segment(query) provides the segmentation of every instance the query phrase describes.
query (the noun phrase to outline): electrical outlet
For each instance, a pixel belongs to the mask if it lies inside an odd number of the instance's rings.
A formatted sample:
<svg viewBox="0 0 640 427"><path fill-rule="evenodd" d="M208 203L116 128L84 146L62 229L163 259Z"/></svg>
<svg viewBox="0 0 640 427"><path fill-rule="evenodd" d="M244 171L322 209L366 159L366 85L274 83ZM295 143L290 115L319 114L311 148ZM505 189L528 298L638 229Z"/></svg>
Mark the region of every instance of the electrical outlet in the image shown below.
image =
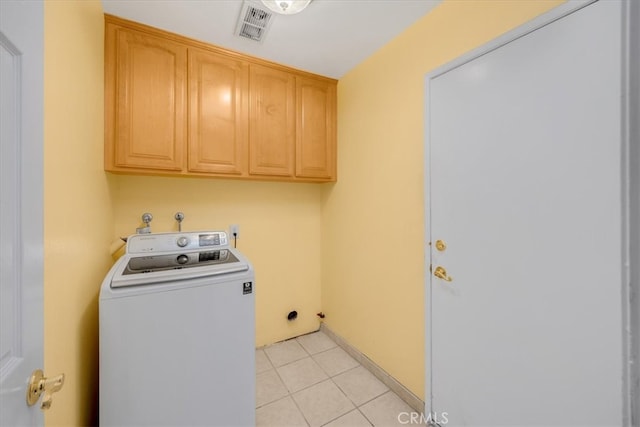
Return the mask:
<svg viewBox="0 0 640 427"><path fill-rule="evenodd" d="M233 239L235 236L235 238L239 238L239 225L235 224L231 224L229 228L229 232L230 236L229 237Z"/></svg>

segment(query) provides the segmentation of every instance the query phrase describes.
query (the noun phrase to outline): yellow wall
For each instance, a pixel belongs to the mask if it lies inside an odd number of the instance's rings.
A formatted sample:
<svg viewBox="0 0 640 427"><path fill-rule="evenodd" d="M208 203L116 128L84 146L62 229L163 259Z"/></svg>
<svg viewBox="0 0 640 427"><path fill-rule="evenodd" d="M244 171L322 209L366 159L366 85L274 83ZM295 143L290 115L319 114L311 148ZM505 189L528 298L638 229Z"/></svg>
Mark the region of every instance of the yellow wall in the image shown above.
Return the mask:
<svg viewBox="0 0 640 427"><path fill-rule="evenodd" d="M103 135L103 23L101 1L56 1L45 1L45 58L44 81L45 86L44 135L44 247L45 252L44 279L45 315L44 340L45 372L49 374L66 373L64 389L55 396L51 410L46 413L46 425L88 425L96 419L98 372L97 298L101 281L111 262L108 249L113 233L113 222L107 182L102 167Z"/></svg>
<svg viewBox="0 0 640 427"><path fill-rule="evenodd" d="M322 307L326 315L325 323L424 400L424 315L424 166L424 82L426 73L561 3L561 1L512 0L462 1L446 1L341 79L338 90L338 184L325 190L323 208L323 258Z"/></svg>
<svg viewBox="0 0 640 427"><path fill-rule="evenodd" d="M115 236L126 236L135 232L135 228L141 225L141 217L144 212L151 212L154 218L151 224L153 232L176 231L175 212L184 212L183 230L221 229L227 231L230 224L240 225L238 247L253 263L256 273L256 345L261 346L316 330L320 326L316 313L320 311L321 257L321 217L322 185L313 184L254 182L193 178L176 178L111 175L109 179L115 210ZM287 314L293 310L298 311L298 319L292 322L287 321Z"/></svg>

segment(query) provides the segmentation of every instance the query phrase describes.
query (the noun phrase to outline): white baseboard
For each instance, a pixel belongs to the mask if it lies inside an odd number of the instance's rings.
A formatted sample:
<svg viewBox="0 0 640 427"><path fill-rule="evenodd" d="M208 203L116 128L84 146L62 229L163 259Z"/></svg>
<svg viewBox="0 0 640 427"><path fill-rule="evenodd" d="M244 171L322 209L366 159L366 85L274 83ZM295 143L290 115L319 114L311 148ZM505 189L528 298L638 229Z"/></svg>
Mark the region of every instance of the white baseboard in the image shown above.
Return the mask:
<svg viewBox="0 0 640 427"><path fill-rule="evenodd" d="M413 409L421 414L424 410L424 402L417 396L365 355L340 336L336 334L322 322L319 329L333 340L352 357L394 392Z"/></svg>

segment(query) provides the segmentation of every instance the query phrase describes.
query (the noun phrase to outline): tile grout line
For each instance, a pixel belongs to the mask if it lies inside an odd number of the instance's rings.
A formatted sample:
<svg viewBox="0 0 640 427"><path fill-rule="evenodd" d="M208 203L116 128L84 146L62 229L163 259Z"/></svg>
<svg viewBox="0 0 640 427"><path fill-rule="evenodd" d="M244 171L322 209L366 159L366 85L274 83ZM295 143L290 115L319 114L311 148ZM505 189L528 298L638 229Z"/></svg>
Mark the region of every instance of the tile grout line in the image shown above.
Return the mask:
<svg viewBox="0 0 640 427"><path fill-rule="evenodd" d="M330 378L332 378L347 372L360 366L363 366L358 361L352 358L358 365L354 367L349 368L345 370L332 375L316 360L314 356L322 354L336 349L337 348L341 348L338 346L333 348L332 348L315 354L311 356L312 360L314 360L323 371Z"/></svg>
<svg viewBox="0 0 640 427"><path fill-rule="evenodd" d="M307 427L311 426L310 422L308 421L303 412L299 407L297 403L291 394L288 394L284 396L269 403L269 404L273 404L277 402L279 402L289 397L294 404L297 410L305 421ZM267 405L262 405L265 406Z"/></svg>
<svg viewBox="0 0 640 427"><path fill-rule="evenodd" d="M299 405L295 398L293 397L293 393L290 393L288 396L290 397L299 413L301 414L307 425L309 427L311 426L311 423L309 419L307 419L307 418L302 410Z"/></svg>
<svg viewBox="0 0 640 427"><path fill-rule="evenodd" d="M330 379L336 387L342 394L345 397L354 405L354 408L350 410L345 413L340 415L324 424L322 425L324 426L350 413L354 410L358 411L367 421L371 425L373 426L373 422L360 410L360 406L349 397L345 392L333 379L333 376L328 379ZM359 365L355 367L344 372L347 372L351 370L356 369L362 365L358 364ZM370 400L365 403L367 403L372 400ZM341 375L337 374L336 376ZM376 398L378 397L380 396L376 396Z"/></svg>

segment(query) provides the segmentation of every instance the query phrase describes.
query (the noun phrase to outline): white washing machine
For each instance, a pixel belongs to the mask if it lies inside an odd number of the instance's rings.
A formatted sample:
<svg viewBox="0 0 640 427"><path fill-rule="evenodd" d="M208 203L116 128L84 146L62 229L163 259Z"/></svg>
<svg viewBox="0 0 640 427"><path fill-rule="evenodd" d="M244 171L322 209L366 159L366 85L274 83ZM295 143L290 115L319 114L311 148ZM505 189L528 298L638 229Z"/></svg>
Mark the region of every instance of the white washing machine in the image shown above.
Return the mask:
<svg viewBox="0 0 640 427"><path fill-rule="evenodd" d="M109 426L255 426L255 329L254 274L251 264L242 254L230 246L225 232L206 231L200 232L143 234L128 238L126 253L114 265L103 281L99 298L100 380L100 425Z"/></svg>

